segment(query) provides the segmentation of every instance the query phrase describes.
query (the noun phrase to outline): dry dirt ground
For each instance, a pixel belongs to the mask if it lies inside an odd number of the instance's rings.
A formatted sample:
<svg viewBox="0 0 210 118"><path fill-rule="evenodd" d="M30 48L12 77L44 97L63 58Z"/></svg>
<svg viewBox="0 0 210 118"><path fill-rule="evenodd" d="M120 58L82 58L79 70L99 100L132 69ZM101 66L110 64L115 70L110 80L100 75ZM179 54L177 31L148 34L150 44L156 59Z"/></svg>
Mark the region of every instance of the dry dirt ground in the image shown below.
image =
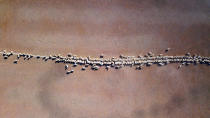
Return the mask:
<svg viewBox="0 0 210 118"><path fill-rule="evenodd" d="M167 55L181 55L187 52L196 53L205 56L210 56L210 4L209 0L102 0L0 0L0 50L4 49L16 51L43 55L56 54L60 54L65 55L69 52L83 56L99 56L102 52L106 57L119 56L119 54L130 55L146 54L149 50L156 54L163 53L168 46L172 49ZM35 60L27 61L21 61L17 64L12 64L12 58L4 61L2 57L0 59L0 118L208 118L210 115L210 67L205 65L189 66L177 70L177 65L172 64L162 67L153 66L139 71L128 67L117 70L112 69L108 71L101 69L98 71L92 71L89 69L85 71L80 71L80 67L75 67L75 73L70 75L65 75L64 64L55 64L49 61L43 62Z"/></svg>

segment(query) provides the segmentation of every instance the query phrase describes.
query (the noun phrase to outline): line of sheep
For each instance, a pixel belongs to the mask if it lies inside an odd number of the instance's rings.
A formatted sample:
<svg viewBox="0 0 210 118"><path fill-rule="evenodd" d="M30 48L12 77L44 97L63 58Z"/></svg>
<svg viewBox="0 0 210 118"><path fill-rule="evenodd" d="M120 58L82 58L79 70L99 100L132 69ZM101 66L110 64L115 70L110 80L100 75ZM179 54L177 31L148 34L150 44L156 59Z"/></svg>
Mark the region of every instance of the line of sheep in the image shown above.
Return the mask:
<svg viewBox="0 0 210 118"><path fill-rule="evenodd" d="M126 56L120 55L118 59L114 57L109 59L105 59L103 54L100 55L99 58L82 57L79 57L70 53L65 57L60 55L61 54L57 55L44 56L29 54L13 52L13 51L8 52L4 50L0 52L5 60L7 59L11 56L16 56L16 59L12 62L16 65L21 57L25 60L29 60L33 58L40 59L44 61L52 60L56 63L63 63L65 64L64 69L66 70L66 74L70 74L74 72L74 70L69 70L69 65L72 65L72 67L77 67L77 65L82 65L81 71L85 71L88 66L91 66L92 71L93 70L97 70L101 67L104 66L107 71L111 68L119 69L126 66L135 66L136 71L137 70L141 70L144 66L150 66L154 64L157 64L158 66L162 66L166 65L170 63L181 63L179 64L178 69L182 67L184 65L195 64L205 64L210 65L210 57L205 57L197 55L192 55L189 53L184 54L186 55L180 56L163 56L163 54L160 54L156 56L151 52L148 52L146 55L142 56L140 55L136 57L134 56ZM171 48L167 48L164 52L168 52Z"/></svg>

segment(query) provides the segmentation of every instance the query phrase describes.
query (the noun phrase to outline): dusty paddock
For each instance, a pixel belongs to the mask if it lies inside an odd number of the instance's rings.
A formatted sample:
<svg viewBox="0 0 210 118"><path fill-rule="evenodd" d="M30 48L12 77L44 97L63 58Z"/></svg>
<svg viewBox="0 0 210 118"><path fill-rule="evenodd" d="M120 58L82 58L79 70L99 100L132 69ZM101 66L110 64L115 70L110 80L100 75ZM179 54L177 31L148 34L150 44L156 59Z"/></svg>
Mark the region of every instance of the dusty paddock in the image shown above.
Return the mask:
<svg viewBox="0 0 210 118"><path fill-rule="evenodd" d="M102 52L106 57L118 56L119 54L130 55L144 54L151 51L157 54L162 53L169 46L172 50L167 54L172 55L179 55L187 52L196 53L205 56L210 56L210 27L207 9L209 5L208 1L197 2L194 0L190 3L185 0L178 2L156 2L152 0L140 2L136 1L97 1L92 0L88 1L81 0L77 1L52 0L44 1L39 0L35 1L29 0L0 0L0 49L14 50L19 52L23 52L43 55L56 54L60 54L64 55L70 52L83 56L99 56ZM129 67L118 70L111 69L109 72L104 69L97 71L80 71L80 68L75 68L75 73L71 75L66 75L62 64L55 64L50 62L38 62L34 60L26 62L20 61L20 64L12 64L12 59L6 60L0 59L0 116L3 118L106 118L169 118L196 118L200 117L205 118L209 117L210 81L209 67L205 65L183 67L181 70L177 70L177 65L170 65L162 67L155 66L139 71Z"/></svg>

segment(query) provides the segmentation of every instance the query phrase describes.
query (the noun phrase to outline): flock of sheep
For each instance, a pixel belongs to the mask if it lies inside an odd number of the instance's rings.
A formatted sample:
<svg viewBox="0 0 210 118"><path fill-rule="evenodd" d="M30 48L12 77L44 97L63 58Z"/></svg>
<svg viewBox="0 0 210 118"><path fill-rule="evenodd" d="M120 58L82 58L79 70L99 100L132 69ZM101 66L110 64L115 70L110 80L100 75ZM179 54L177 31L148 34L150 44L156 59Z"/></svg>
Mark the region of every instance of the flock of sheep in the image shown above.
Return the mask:
<svg viewBox="0 0 210 118"><path fill-rule="evenodd" d="M66 70L66 74L70 74L74 72L74 70L69 70L69 66L76 67L80 64L82 66L81 70L84 71L89 67L87 66L91 66L91 69L96 71L97 70L103 66L104 66L107 71L111 68L119 69L126 66L130 66L132 67L134 66L136 70L141 70L144 66L148 67L154 65L152 64L157 64L158 66L162 66L166 65L170 63L179 63L178 69L182 67L184 65L195 64L205 64L210 65L210 57L205 57L197 55L192 55L189 53L184 54L186 55L180 56L163 56L163 54L160 54L156 56L151 52L148 52L146 55L142 56L140 55L136 57L134 56L126 56L120 55L119 58L111 57L113 58L106 59L102 53L99 57L100 58L83 57L79 57L70 53L66 56L56 55L44 56L29 54L23 53L19 53L11 51L9 52L5 50L1 51L0 52L0 53L3 57L3 59L7 59L11 56L16 56L16 59L12 62L16 65L21 57L25 60L29 60L33 58L39 59L45 61L51 60L55 62L56 63L64 63L64 69ZM164 52L168 52L171 48L167 48Z"/></svg>

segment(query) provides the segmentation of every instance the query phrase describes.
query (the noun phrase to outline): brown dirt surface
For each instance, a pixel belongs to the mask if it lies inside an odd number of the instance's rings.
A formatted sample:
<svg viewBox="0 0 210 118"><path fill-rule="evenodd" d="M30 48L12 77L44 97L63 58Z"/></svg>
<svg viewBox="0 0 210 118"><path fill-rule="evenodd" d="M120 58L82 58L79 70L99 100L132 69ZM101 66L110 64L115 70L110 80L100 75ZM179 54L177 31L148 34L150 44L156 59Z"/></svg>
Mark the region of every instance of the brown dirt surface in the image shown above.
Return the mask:
<svg viewBox="0 0 210 118"><path fill-rule="evenodd" d="M0 0L0 50L15 51L43 55L58 54L65 55L70 52L77 55L98 57L101 53L106 57L119 56L119 54L130 55L134 55L145 54L151 51L156 54L164 53L164 50L169 47L172 49L166 55L182 55L187 52L199 54L203 56L210 56L210 26L209 11L210 3L206 0L199 1L197 0L159 0L137 0ZM55 64L51 61L45 62L33 59L29 61L20 60L17 65L12 63L15 58L9 58L7 61L0 57L0 118L155 118L208 118L210 115L210 68L206 65L190 65L177 70L177 64L171 64L161 67L153 66L139 71L129 67L126 67L118 70L112 69L108 71L101 69L97 71L88 70L82 72L80 67L74 68L75 74L65 75L64 64Z"/></svg>

